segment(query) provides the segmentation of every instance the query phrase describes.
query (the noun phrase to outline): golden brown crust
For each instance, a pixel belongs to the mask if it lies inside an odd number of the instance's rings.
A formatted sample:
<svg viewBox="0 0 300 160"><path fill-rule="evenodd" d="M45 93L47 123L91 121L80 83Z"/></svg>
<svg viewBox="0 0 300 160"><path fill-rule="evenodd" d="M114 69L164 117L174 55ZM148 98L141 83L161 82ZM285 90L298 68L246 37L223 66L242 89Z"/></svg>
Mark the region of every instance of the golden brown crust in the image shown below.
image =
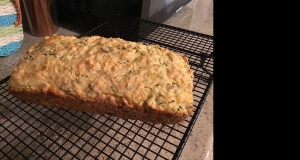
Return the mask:
<svg viewBox="0 0 300 160"><path fill-rule="evenodd" d="M139 120L147 122L171 124L179 123L186 119L194 110L193 103L193 71L189 68L187 57L156 45L145 45L138 43L126 41L119 38L104 38L99 36L79 38L68 36L54 36L50 37L46 37L45 40L31 47L26 56L22 58L14 69L8 84L11 93L20 99L28 101L33 103L99 114L108 114L122 118Z"/></svg>
<svg viewBox="0 0 300 160"><path fill-rule="evenodd" d="M145 104L143 105L142 109L133 108L129 107L124 101L111 101L110 98L105 99L104 103L102 98L97 101L93 102L87 101L83 101L73 97L69 96L63 98L52 94L40 92L32 93L24 91L20 92L10 91L14 96L22 100L32 102L30 103L38 104L55 107L58 107L66 109L70 109L75 111L86 112L104 115L106 114L114 116L121 118L139 120L146 122L150 122L156 124L160 123L165 124L177 124L185 120L189 114L173 114L169 112L165 111L161 111L153 109Z"/></svg>

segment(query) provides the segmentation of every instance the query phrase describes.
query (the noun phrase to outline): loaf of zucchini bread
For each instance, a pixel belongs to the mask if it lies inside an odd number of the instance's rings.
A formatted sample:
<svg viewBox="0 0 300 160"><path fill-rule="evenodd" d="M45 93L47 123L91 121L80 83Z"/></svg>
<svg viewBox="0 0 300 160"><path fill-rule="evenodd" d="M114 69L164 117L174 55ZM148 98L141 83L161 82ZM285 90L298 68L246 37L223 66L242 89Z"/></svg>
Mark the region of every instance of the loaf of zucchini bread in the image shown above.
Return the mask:
<svg viewBox="0 0 300 160"><path fill-rule="evenodd" d="M10 92L16 97L22 100L37 104L53 107L60 107L73 110L98 114L107 114L121 118L139 120L146 122L169 124L176 124L182 122L194 111L193 100L193 72L189 66L187 57L183 55L157 45L145 45L141 43L128 41L118 38L106 38L97 36L77 38L73 36L59 36L53 35L30 47L25 56L19 60L18 64L13 69L8 84Z"/></svg>

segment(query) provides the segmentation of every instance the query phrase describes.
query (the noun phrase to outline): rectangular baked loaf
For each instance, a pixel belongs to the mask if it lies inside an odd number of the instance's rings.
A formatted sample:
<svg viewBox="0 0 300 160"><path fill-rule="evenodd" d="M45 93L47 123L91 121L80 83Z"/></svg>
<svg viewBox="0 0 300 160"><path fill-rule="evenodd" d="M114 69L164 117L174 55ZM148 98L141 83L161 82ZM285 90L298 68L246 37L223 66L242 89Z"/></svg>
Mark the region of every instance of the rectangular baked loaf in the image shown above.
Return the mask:
<svg viewBox="0 0 300 160"><path fill-rule="evenodd" d="M74 110L99 114L109 114L121 118L139 120L146 122L169 124L174 124L179 123L186 119L194 110L193 103L193 81L194 75L188 64L188 59L183 55L157 45L145 45L141 43L132 42L117 38L106 38L97 36L77 38L72 36L59 36L53 35L30 47L25 56L21 58L13 70L8 83L10 92L17 98L33 103L38 104L55 107L60 107Z"/></svg>

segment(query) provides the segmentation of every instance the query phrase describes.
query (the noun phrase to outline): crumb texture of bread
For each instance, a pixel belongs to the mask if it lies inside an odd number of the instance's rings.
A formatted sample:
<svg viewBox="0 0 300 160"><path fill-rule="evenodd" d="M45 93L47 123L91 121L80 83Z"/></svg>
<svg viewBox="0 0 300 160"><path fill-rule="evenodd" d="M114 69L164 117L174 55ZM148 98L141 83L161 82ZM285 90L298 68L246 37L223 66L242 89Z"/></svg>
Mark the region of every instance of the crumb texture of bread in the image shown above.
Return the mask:
<svg viewBox="0 0 300 160"><path fill-rule="evenodd" d="M11 76L8 82L10 92L19 99L31 102L37 104L58 107L99 114L108 114L122 118L140 120L146 122L170 124L174 124L179 123L186 119L194 110L193 101L193 72L189 66L188 59L184 55L156 45L145 45L139 42L134 42L128 41L118 38L107 38L96 36L78 38L71 36L59 36L53 35L30 47L25 56L19 60L18 64L14 68Z"/></svg>

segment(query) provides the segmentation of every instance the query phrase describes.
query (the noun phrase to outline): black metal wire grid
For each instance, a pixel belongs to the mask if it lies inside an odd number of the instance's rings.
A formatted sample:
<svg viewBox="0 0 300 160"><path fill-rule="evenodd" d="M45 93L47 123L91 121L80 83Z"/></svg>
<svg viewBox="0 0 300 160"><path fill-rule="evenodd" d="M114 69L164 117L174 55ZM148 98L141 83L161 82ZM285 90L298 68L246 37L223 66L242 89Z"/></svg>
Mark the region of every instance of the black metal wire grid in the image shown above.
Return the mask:
<svg viewBox="0 0 300 160"><path fill-rule="evenodd" d="M0 82L0 159L178 159L200 112L213 80L213 37L206 35L182 29L135 18L120 16L115 19L107 22L97 27L93 30L81 36L99 35L107 37L120 37L127 40L138 41L148 44L158 44L168 48L185 54L189 59L190 66L194 71L194 102L195 112L181 124L175 125L151 124L133 120L119 118L107 115L99 115L82 112L78 112L52 107L38 105L19 100L9 93L7 83L8 77Z"/></svg>

